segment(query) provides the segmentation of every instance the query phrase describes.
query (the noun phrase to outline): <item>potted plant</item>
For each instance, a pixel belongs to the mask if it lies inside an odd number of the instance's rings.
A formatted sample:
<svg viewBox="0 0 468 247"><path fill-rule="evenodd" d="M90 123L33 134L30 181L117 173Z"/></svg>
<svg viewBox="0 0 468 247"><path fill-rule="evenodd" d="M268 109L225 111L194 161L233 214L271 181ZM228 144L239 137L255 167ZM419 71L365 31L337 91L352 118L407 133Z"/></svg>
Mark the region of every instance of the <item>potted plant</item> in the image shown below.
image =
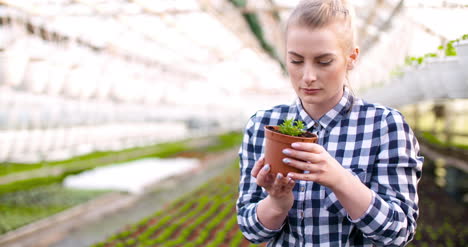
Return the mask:
<svg viewBox="0 0 468 247"><path fill-rule="evenodd" d="M316 143L318 136L312 133L304 130L305 127L303 122L298 120L294 122L294 119L289 119L284 121L281 125L275 126L264 126L266 139L265 146L265 164L269 164L271 167L271 171L273 174L282 173L285 177L290 172L302 173L303 171L287 165L283 163L283 159L287 157L282 151L287 148L291 148L291 144L295 142L301 142Z"/></svg>

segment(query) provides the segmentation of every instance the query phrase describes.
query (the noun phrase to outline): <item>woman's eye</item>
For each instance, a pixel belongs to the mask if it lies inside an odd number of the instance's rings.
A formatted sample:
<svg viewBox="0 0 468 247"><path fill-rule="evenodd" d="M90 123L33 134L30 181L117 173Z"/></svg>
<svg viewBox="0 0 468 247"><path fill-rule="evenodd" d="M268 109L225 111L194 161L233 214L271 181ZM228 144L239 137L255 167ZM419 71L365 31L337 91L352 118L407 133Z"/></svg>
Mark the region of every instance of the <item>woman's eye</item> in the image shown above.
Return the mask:
<svg viewBox="0 0 468 247"><path fill-rule="evenodd" d="M291 60L291 63L294 64L298 64L302 63L302 61L298 60Z"/></svg>
<svg viewBox="0 0 468 247"><path fill-rule="evenodd" d="M329 60L320 61L318 62L321 66L322 65L326 66L331 64L333 61L333 59L331 59Z"/></svg>

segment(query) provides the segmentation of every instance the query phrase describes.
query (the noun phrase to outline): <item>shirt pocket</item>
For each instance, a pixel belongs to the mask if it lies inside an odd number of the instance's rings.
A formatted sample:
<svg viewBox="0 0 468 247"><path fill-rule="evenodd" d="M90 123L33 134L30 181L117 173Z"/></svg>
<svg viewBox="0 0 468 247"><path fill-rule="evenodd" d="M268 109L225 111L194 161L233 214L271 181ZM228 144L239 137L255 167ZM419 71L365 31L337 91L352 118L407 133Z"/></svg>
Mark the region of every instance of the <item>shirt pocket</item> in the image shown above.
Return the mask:
<svg viewBox="0 0 468 247"><path fill-rule="evenodd" d="M324 187L324 194L323 192L324 197L322 201L322 208L324 208L329 212L334 215L341 217L347 217L347 213L345 209L338 200L336 196L329 187ZM350 171L355 177L358 177L362 183L366 183L367 176L366 174L366 170L365 170L361 168L352 168L346 170Z"/></svg>

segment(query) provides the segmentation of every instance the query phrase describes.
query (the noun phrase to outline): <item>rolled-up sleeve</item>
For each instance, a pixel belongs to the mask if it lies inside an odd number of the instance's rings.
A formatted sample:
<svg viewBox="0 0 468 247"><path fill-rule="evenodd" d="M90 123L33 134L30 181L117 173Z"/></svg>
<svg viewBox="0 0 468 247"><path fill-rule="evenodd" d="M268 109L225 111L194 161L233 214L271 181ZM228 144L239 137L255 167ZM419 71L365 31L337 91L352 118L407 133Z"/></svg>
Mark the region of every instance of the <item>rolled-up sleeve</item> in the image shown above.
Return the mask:
<svg viewBox="0 0 468 247"><path fill-rule="evenodd" d="M253 136L255 124L254 120L255 116L254 116L249 120L244 133L243 142L239 150L240 164L240 172L239 195L236 206L238 223L243 234L251 243L259 243L266 242L273 238L282 229L272 230L267 228L258 220L257 211L258 202L265 198L266 194L261 187L256 184L255 178L251 176L251 172L257 159L258 160L262 146L256 146L253 140Z"/></svg>
<svg viewBox="0 0 468 247"><path fill-rule="evenodd" d="M364 233L365 237L372 239L377 245L394 246L403 246L409 242L413 237L416 229L416 221L419 211L418 207L417 184L421 176L422 171L423 157L419 156L419 145L413 133L401 114L396 111L391 111L382 120L380 128L380 148L377 156L377 160L373 168L370 183L370 188L373 192L373 196L372 201L367 211L360 218L353 220L349 219Z"/></svg>

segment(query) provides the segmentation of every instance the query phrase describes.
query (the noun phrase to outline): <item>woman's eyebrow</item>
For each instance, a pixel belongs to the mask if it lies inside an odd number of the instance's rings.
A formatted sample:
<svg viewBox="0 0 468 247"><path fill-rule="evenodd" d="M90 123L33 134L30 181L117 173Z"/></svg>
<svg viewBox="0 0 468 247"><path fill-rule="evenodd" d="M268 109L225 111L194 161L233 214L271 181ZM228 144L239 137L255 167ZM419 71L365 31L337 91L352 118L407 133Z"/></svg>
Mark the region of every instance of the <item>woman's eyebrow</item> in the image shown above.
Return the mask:
<svg viewBox="0 0 468 247"><path fill-rule="evenodd" d="M320 55L316 57L315 58L315 59L319 59L329 56L335 56L335 54L331 53L327 53Z"/></svg>
<svg viewBox="0 0 468 247"><path fill-rule="evenodd" d="M303 56L293 51L289 51L288 53L299 57L303 58Z"/></svg>
<svg viewBox="0 0 468 247"><path fill-rule="evenodd" d="M325 53L320 55L316 57L315 58L315 59L319 59L329 56L335 56L335 54L331 53ZM303 58L305 57L293 51L288 51L289 54L302 58Z"/></svg>

